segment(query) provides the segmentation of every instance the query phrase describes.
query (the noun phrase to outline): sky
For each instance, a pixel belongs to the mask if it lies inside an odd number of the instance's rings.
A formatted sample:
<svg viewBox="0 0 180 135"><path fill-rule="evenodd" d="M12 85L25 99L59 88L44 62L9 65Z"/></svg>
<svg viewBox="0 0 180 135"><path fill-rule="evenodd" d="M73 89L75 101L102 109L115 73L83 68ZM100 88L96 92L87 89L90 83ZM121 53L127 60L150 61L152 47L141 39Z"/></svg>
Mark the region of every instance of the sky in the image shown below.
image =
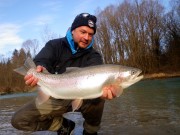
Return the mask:
<svg viewBox="0 0 180 135"><path fill-rule="evenodd" d="M107 6L111 4L115 4L122 0L87 0L27 0L0 0L0 55L6 56L11 54L15 49L19 49L22 47L22 43L29 39L34 40L32 39L37 39L39 42L43 40L42 35L46 27L53 33L58 36L65 36L67 30L71 25L76 15L83 12L87 12L91 14L95 14L95 11L99 8L103 9Z"/></svg>
<svg viewBox="0 0 180 135"><path fill-rule="evenodd" d="M67 30L71 25L76 15L80 13L87 12L94 15L99 7L102 11L106 7L111 4L117 4L122 2L124 0L0 0L0 56L2 57L11 55L14 49L19 49L22 47L22 43L30 39L30 40L37 39L41 43L42 39L42 35L46 27L53 33L61 37L65 36Z"/></svg>

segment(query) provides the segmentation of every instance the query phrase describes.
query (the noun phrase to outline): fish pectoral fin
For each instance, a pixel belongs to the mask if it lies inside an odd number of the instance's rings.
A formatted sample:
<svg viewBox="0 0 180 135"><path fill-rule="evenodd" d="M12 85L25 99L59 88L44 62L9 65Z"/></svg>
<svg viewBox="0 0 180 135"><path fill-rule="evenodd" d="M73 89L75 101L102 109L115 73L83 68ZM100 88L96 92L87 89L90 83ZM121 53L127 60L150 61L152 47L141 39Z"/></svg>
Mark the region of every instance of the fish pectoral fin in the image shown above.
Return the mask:
<svg viewBox="0 0 180 135"><path fill-rule="evenodd" d="M81 106L83 102L83 100L81 99L76 99L72 101L72 109L73 113L74 111L79 109Z"/></svg>
<svg viewBox="0 0 180 135"><path fill-rule="evenodd" d="M123 88L119 87L115 90L115 93L113 93L117 96L115 97L119 97L123 92Z"/></svg>
<svg viewBox="0 0 180 135"><path fill-rule="evenodd" d="M119 97L123 92L123 88L118 85L115 83L114 84L110 84L106 86L107 88L111 90L112 93L115 97Z"/></svg>

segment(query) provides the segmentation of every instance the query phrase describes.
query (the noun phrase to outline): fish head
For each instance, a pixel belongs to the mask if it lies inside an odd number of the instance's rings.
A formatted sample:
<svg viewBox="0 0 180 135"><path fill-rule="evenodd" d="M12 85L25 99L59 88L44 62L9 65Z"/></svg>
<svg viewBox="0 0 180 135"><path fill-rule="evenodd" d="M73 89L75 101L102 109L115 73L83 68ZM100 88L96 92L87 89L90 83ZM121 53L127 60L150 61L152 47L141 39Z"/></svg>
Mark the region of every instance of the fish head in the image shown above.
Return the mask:
<svg viewBox="0 0 180 135"><path fill-rule="evenodd" d="M127 67L123 66L119 68L119 72L116 77L116 79L120 87L124 89L125 88L126 88L139 81L143 78L143 75L141 75L142 71L143 70L137 69L139 68Z"/></svg>

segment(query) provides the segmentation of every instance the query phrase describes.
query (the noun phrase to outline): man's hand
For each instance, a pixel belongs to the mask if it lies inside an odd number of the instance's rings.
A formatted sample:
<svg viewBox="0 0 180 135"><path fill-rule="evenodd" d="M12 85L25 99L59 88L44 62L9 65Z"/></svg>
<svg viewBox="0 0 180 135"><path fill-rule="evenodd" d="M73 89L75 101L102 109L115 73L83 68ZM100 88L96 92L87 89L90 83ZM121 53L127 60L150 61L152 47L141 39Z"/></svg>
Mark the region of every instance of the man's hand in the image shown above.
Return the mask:
<svg viewBox="0 0 180 135"><path fill-rule="evenodd" d="M24 78L25 82L26 85L30 86L34 87L33 86L37 85L38 79L31 74L28 74L30 75L26 75ZM38 72L42 72L45 68L42 66L37 66L36 71Z"/></svg>
<svg viewBox="0 0 180 135"><path fill-rule="evenodd" d="M115 85L107 85L109 86L105 86L103 89L103 96L102 94L101 98L110 100L120 95L121 93L122 95L123 89Z"/></svg>

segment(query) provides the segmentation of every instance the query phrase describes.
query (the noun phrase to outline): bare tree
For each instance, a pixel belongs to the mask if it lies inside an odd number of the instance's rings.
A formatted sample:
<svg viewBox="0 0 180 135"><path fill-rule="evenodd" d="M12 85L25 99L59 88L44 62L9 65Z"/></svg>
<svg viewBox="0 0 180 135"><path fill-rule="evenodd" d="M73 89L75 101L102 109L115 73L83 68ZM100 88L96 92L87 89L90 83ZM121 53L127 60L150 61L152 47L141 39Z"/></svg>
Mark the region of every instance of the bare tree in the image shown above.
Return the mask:
<svg viewBox="0 0 180 135"><path fill-rule="evenodd" d="M141 67L145 71L152 71L159 67L159 59L161 52L160 44L162 36L161 31L162 31L162 27L163 7L156 1L152 0L148 1L144 0L140 1L135 0L134 2L125 1L118 5L111 5L106 8L98 13L97 14L99 20L98 23L98 29L96 37L96 42L98 47L104 58L104 63L119 63L132 66Z"/></svg>
<svg viewBox="0 0 180 135"><path fill-rule="evenodd" d="M34 39L35 40L25 40L27 41L23 42L22 47L26 52L27 54L31 54L32 57L36 57L34 56L39 52L40 48L38 40Z"/></svg>
<svg viewBox="0 0 180 135"><path fill-rule="evenodd" d="M166 47L165 53L166 59L166 61L172 66L167 68L169 70L177 71L176 70L180 69L180 50L180 17L179 9L180 3L176 1L170 1L175 4L172 4L172 8L164 17L164 36Z"/></svg>
<svg viewBox="0 0 180 135"><path fill-rule="evenodd" d="M53 32L52 31L48 25L45 25L43 30L42 31L41 35L43 43L44 44L50 40L55 39L53 38L58 38L57 34Z"/></svg>

